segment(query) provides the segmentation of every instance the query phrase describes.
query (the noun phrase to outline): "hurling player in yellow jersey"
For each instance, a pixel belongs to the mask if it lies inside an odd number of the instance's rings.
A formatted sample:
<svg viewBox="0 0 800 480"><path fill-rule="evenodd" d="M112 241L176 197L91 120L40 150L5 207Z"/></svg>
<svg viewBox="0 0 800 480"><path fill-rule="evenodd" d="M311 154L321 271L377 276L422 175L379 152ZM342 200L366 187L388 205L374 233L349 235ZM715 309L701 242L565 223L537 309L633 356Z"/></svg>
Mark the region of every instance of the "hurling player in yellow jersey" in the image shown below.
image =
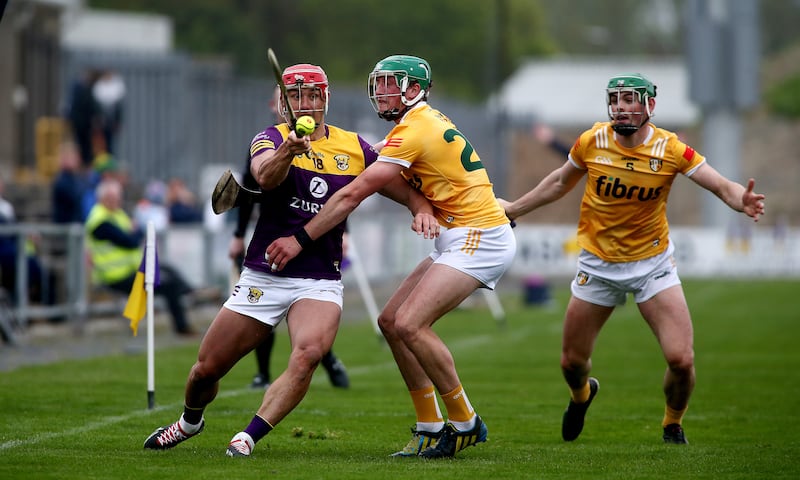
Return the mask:
<svg viewBox="0 0 800 480"><path fill-rule="evenodd" d="M431 84L431 68L425 59L406 55L393 55L378 62L369 76L368 86L370 99L379 117L396 124L381 143L379 158L350 184L336 193L298 235L275 240L267 249L268 256L281 269L305 247L298 239L310 243L341 221L364 199L401 175L432 203L436 216L428 232L436 236L440 224L443 232L436 238L434 251L414 269L388 301L379 318L379 323L408 389L418 419L410 442L396 456L451 457L464 448L487 440L488 429L472 407L460 380L450 350L431 328L434 323L479 288L493 288L512 261L516 250L516 242L507 217L497 200L485 169L470 143L446 116L428 105L427 99ZM445 424L436 396L437 391L446 407L447 420Z"/></svg>
<svg viewBox="0 0 800 480"><path fill-rule="evenodd" d="M548 175L533 189L512 203L501 200L509 217L513 219L560 198L574 187L584 175L588 175L580 211L578 242L582 249L578 259L577 274L571 285L572 296L566 311L563 332L561 367L572 396L562 420L562 438L567 441L575 440L582 431L585 414L599 387L597 379L590 377L591 355L598 333L616 306L624 304L628 293L632 294L641 314L657 338L668 366L663 383L666 405L662 424L665 443L687 443L681 424L695 381L692 323L672 254L674 248L669 238L666 204L673 179L680 173L712 192L730 207L757 220L764 212L764 195L753 193L754 180L750 179L746 187L724 177L708 164L704 157L679 140L675 134L655 126L650 121L655 109L656 86L639 73L612 77L607 86L608 122L599 122L580 136L572 148L565 164Z"/></svg>

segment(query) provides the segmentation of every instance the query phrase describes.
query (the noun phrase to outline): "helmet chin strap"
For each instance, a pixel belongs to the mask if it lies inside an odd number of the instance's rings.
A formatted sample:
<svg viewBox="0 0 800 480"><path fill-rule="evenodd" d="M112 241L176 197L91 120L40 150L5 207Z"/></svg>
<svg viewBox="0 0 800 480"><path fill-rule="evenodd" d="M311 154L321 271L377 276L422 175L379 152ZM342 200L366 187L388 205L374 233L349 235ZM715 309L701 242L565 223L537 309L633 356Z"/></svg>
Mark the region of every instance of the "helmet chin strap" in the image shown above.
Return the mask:
<svg viewBox="0 0 800 480"><path fill-rule="evenodd" d="M402 100L403 105L405 106L402 110L397 108L391 110L387 110L378 113L378 116L383 119L389 121L394 121L399 118L400 118L411 108L415 105L421 100L422 100L421 95L425 92L421 92L413 101L407 101L404 97Z"/></svg>
<svg viewBox="0 0 800 480"><path fill-rule="evenodd" d="M390 110L386 110L378 113L378 116L388 121L394 121L401 117L411 108L422 99L422 94L425 92L420 92L415 98L409 101L405 97L405 89L400 93L401 101L404 106L402 109L396 108Z"/></svg>
<svg viewBox="0 0 800 480"><path fill-rule="evenodd" d="M618 124L616 123L612 124L612 129L618 134L622 136L628 137L632 135L637 132L640 128L648 122L650 117L648 115L639 125L625 124Z"/></svg>
<svg viewBox="0 0 800 480"><path fill-rule="evenodd" d="M618 134L627 137L632 135L639 130L639 126L630 125L626 124L622 125L618 124L613 124L612 129Z"/></svg>
<svg viewBox="0 0 800 480"><path fill-rule="evenodd" d="M378 116L383 119L391 122L403 116L402 115L408 110L408 106L402 110L395 108L390 110L386 110L381 112L378 112Z"/></svg>

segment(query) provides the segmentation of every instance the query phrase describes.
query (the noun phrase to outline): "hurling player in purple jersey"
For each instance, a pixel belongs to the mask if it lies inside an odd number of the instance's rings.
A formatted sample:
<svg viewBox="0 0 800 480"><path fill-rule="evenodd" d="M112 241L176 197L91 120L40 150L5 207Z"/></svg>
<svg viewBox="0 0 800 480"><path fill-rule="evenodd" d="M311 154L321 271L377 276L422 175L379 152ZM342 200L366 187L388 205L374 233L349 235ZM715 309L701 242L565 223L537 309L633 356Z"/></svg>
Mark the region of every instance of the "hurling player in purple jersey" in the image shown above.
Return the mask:
<svg viewBox="0 0 800 480"><path fill-rule="evenodd" d="M244 261L246 246L244 237L255 206L253 202L243 202L237 209L236 226L229 244L228 254L230 259L234 262L235 279L232 284L238 281ZM275 340L274 332L266 337L264 341L254 351L258 370L251 383L251 388L265 389L269 387L272 377L270 373L271 356ZM330 381L334 387L346 389L350 384L346 369L342 361L330 350L322 357L321 364L327 373ZM251 190L259 190L259 185L250 172L251 157L249 149L242 173L242 185ZM279 111L280 99L280 88L276 85L269 103L270 111L276 122L282 122L282 116Z"/></svg>
<svg viewBox="0 0 800 480"><path fill-rule="evenodd" d="M260 344L285 316L292 349L286 370L265 391L262 403L249 425L230 440L226 453L230 456L250 456L255 444L297 406L308 390L313 373L324 354L331 349L340 323L343 289L341 281L342 243L345 221L314 241L302 235L304 226L334 193L351 182L377 159L377 154L367 142L356 134L325 123L330 93L327 77L321 66L300 64L286 68L281 76L288 93L280 99L280 111L287 123L272 126L255 136L251 143L251 173L260 186L260 215L246 253L243 271L237 284L206 333L186 384L183 413L177 422L158 429L145 440L144 448L168 449L201 432L204 427L203 411L216 396L221 378L243 357ZM407 206L414 216L411 228L427 237L437 235L439 230L430 203L399 176L379 193ZM267 246L275 239L294 234L305 247L292 264L278 271L265 255ZM298 137L288 122L287 103L298 116L311 115L317 127L310 135Z"/></svg>

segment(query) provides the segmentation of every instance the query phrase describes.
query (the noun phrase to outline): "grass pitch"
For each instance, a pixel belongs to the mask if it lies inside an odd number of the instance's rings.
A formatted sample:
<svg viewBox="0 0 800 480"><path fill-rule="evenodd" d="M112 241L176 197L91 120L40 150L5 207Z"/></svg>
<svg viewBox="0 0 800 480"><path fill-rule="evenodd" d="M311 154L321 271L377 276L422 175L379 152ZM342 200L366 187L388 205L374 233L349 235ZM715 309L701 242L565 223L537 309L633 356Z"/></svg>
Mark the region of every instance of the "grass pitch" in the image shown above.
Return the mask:
<svg viewBox="0 0 800 480"><path fill-rule="evenodd" d="M435 327L450 347L471 402L489 426L489 441L461 452L454 460L393 459L387 455L405 445L414 421L412 405L388 349L379 342L368 322L342 325L335 350L347 365L353 387L345 391L331 388L323 371L317 373L305 401L257 445L250 459L230 459L224 453L229 439L248 424L260 401L261 393L247 388L256 364L249 356L223 379L217 400L207 409L205 432L170 451L145 451L141 443L156 427L173 422L181 411L184 381L196 354L196 346L161 349L156 352L156 409L146 409L146 357L142 354L69 361L0 373L0 479L40 479L259 478L300 479L492 478L501 479L796 478L800 475L800 348L800 307L791 299L800 289L799 281L687 281L683 282L694 320L697 386L684 422L690 446L663 445L660 424L664 406L661 383L665 366L657 344L632 302L616 311L600 335L593 360L593 375L599 378L602 387L587 416L585 431L577 441L565 444L560 437L560 418L569 396L559 370L561 320L568 293L565 285L557 285L552 306L527 308L513 295L503 299L509 316L502 329L483 308L454 311ZM283 370L289 343L281 331L273 358L274 373Z"/></svg>

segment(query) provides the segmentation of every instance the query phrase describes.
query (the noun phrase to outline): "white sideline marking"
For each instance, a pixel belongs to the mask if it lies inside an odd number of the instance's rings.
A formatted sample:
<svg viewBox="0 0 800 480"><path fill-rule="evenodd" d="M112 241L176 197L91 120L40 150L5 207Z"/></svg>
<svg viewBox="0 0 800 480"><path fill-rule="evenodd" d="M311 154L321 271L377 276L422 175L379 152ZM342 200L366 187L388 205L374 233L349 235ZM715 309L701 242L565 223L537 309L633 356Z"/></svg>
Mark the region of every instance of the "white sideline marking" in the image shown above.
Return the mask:
<svg viewBox="0 0 800 480"><path fill-rule="evenodd" d="M158 406L153 409L137 410L121 415L107 417L83 426L60 431L49 432L36 435L23 439L15 439L0 443L0 452L14 448L32 445L52 439L87 433L135 418L169 409L183 408L183 401L166 405ZM466 338L448 345L449 349L454 350L467 347L471 348L478 345L489 343L492 337L488 335L481 335ZM348 375L353 376L361 376L380 369L396 368L394 361L385 363L348 368ZM250 387L223 391L216 396L222 398L235 397L247 393L254 392ZM316 383L314 378L311 383Z"/></svg>

